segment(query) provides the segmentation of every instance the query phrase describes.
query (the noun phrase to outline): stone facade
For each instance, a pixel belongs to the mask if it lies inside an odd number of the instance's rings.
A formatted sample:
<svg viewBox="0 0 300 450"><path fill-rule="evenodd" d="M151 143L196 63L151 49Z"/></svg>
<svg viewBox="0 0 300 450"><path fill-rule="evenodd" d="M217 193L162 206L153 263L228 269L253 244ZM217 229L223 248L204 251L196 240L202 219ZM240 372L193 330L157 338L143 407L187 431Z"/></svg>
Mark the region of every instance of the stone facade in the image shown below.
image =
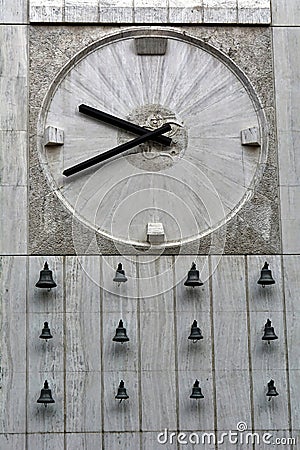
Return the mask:
<svg viewBox="0 0 300 450"><path fill-rule="evenodd" d="M195 448L185 442L192 434L213 433L220 438L221 432L238 431L241 440L243 426L263 437L264 433L272 433L271 444L261 442L234 444L224 438L225 444L206 443L202 448L298 448L300 435L299 379L299 336L300 310L298 306L300 249L299 239L300 221L300 164L297 150L299 137L299 33L300 10L296 0L254 0L167 2L131 1L113 2L53 0L15 0L3 2L0 15L2 48L0 130L1 239L0 244L1 301L0 394L0 450L26 449L145 450ZM220 51L240 68L254 88L263 108L267 123L268 154L262 177L255 187L253 196L219 233L220 239L226 238L223 251L218 255L208 238L189 246L146 254L138 249L133 251L97 236L94 247L88 247L93 237L87 227L77 223L75 244L72 234L73 217L52 191L37 151L38 121L45 96L58 73L78 52L111 33L126 32L132 27L167 30L192 36ZM58 286L50 291L36 288L35 283L46 260ZM263 288L256 283L265 260L269 263L276 284ZM183 283L194 260L204 285L189 289ZM47 378L56 403L45 408L36 401ZM114 343L112 339L121 318L131 341L124 344ZM269 344L262 340L264 324L269 317L279 339ZM193 320L197 320L204 338L196 343L187 340ZM123 264L128 281L119 286L112 281L119 261ZM121 378L125 381L129 399L120 403L114 398ZM53 338L46 343L38 338L45 321L49 322ZM269 380L274 379L279 396L269 402L266 393ZM192 386L198 378L204 399L190 400ZM160 444L156 437L167 428L168 443ZM285 444L287 438L296 438L298 442ZM275 438L283 440L275 446Z"/></svg>

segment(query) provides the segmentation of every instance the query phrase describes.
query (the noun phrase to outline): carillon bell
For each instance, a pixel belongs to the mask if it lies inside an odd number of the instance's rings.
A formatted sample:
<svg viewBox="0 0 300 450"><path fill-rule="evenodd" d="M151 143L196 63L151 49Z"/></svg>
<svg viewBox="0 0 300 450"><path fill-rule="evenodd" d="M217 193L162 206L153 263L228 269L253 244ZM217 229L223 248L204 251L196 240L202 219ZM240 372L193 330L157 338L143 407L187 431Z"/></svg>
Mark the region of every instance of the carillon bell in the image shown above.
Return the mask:
<svg viewBox="0 0 300 450"><path fill-rule="evenodd" d="M199 382L196 378L196 380L193 386L192 391L192 395L191 393L190 398L195 399L200 399L204 398L204 396L201 391L201 388L199 386Z"/></svg>
<svg viewBox="0 0 300 450"><path fill-rule="evenodd" d="M279 395L274 384L274 380L270 380L268 383L268 393L267 391L266 396L270 397L269 400L270 401L272 397L278 396Z"/></svg>
<svg viewBox="0 0 300 450"><path fill-rule="evenodd" d="M125 272L122 268L122 264L120 263L119 263L116 271L115 278L114 276L113 281L118 283L119 284L127 281L127 277L125 276Z"/></svg>
<svg viewBox="0 0 300 450"><path fill-rule="evenodd" d="M44 386L41 390L41 393L39 398L37 401L37 403L42 403L46 406L51 403L55 403L54 399L52 397L51 389L49 389L48 383L45 379Z"/></svg>
<svg viewBox="0 0 300 450"><path fill-rule="evenodd" d="M262 338L262 340L264 340L269 341L278 339L278 337L275 333L274 331L274 327L271 326L271 321L268 319L265 325L264 330L264 334Z"/></svg>
<svg viewBox="0 0 300 450"><path fill-rule="evenodd" d="M48 322L44 322L44 327L43 327L41 335L39 336L40 338L46 340L46 342L49 338L50 339L54 337L51 335L50 329L48 325Z"/></svg>
<svg viewBox="0 0 300 450"><path fill-rule="evenodd" d="M191 333L188 338L188 339L193 341L194 343L201 339L203 339L203 337L200 329L197 325L197 321L195 319L191 327Z"/></svg>
<svg viewBox="0 0 300 450"><path fill-rule="evenodd" d="M46 288L50 290L50 289L55 287L57 286L53 279L51 270L49 270L48 264L49 263L45 262L43 270L40 271L40 278L38 282L37 282L35 286L39 288Z"/></svg>
<svg viewBox="0 0 300 450"><path fill-rule="evenodd" d="M259 280L256 282L261 285L263 286L261 287L265 287L266 285L270 285L275 284L275 280L273 279L271 270L267 267L269 267L269 265L266 261L261 271L261 275Z"/></svg>
<svg viewBox="0 0 300 450"><path fill-rule="evenodd" d="M117 393L115 397L115 398L120 400L120 403L123 400L128 399L129 397L124 386L124 382L125 381L121 380L118 389Z"/></svg>
<svg viewBox="0 0 300 450"><path fill-rule="evenodd" d="M129 341L129 339L126 333L126 328L123 327L123 321L121 320L120 319L118 327L116 329L116 333L112 341L124 343Z"/></svg>
<svg viewBox="0 0 300 450"><path fill-rule="evenodd" d="M192 287L204 285L203 284L199 277L199 272L200 271L196 270L196 264L194 263L193 262L191 268L188 272L187 280L184 283L185 286L192 286Z"/></svg>

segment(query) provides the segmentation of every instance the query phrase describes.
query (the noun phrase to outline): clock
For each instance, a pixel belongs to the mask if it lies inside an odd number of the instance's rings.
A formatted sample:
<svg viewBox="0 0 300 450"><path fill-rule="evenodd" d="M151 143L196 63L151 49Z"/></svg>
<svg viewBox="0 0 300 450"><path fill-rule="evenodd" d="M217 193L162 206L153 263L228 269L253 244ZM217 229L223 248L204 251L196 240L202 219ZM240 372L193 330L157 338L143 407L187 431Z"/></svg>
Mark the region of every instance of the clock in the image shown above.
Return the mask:
<svg viewBox="0 0 300 450"><path fill-rule="evenodd" d="M251 197L255 186L260 180L267 153L266 122L259 100L247 77L232 61L218 50L199 39L171 30L140 27L105 37L79 52L61 71L46 96L39 121L40 136L38 140L38 151L48 183L61 201L74 217L101 236L118 243L147 249L151 246L166 248L188 244L212 233L230 220ZM118 153L105 153L116 148ZM73 167L79 167L78 171L72 172ZM85 165L86 161L92 161L91 165ZM109 155L101 160L102 154Z"/></svg>

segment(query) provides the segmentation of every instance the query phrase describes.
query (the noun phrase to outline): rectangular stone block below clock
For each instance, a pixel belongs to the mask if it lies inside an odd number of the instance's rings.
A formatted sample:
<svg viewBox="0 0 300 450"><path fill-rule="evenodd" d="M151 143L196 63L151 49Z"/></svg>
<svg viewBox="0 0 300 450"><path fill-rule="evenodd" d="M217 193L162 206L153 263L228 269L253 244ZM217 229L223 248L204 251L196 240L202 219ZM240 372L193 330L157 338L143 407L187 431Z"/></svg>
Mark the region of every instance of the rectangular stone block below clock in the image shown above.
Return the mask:
<svg viewBox="0 0 300 450"><path fill-rule="evenodd" d="M164 228L162 223L148 223L147 226L147 241L151 244L160 244L164 242L165 241L165 237Z"/></svg>
<svg viewBox="0 0 300 450"><path fill-rule="evenodd" d="M257 127L251 127L241 131L241 139L242 145L256 146L260 146L260 142L259 131Z"/></svg>
<svg viewBox="0 0 300 450"><path fill-rule="evenodd" d="M44 141L46 146L63 145L64 143L64 132L63 130L56 127L48 126L45 131Z"/></svg>

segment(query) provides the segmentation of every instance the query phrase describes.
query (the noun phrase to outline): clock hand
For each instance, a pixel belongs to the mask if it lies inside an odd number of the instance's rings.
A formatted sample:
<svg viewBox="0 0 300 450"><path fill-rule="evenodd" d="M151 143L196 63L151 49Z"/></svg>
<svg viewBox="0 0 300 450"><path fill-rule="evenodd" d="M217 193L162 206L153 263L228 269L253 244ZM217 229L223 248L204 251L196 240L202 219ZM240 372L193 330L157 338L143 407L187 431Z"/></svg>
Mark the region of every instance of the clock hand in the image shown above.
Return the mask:
<svg viewBox="0 0 300 450"><path fill-rule="evenodd" d="M166 132L171 130L170 124L166 124L161 127L153 131L149 131L149 132L132 140L118 146L101 154L91 158L67 169L63 170L63 175L68 176L72 175L96 164L104 161L123 152L141 144L158 136Z"/></svg>
<svg viewBox="0 0 300 450"><path fill-rule="evenodd" d="M78 106L79 112L102 121L118 127L127 131L129 131L139 135L143 135L149 131L147 128L141 127L135 124L117 117L111 115L99 110L84 104ZM153 141L166 145L170 145L172 141L171 138L164 136L157 136Z"/></svg>

